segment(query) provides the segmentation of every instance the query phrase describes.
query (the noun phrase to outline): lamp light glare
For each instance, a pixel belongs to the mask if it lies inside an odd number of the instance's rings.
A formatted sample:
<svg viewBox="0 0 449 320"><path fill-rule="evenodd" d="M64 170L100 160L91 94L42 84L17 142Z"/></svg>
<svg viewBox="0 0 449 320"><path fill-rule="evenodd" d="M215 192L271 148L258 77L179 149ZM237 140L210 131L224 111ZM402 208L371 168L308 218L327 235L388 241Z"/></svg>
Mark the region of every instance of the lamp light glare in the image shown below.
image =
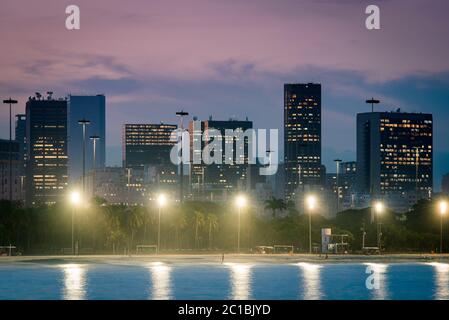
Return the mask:
<svg viewBox="0 0 449 320"><path fill-rule="evenodd" d="M81 201L81 196L79 192L75 191L71 193L70 198L70 202L74 205L79 205Z"/></svg>
<svg viewBox="0 0 449 320"><path fill-rule="evenodd" d="M443 200L439 204L440 213L441 215L445 215L447 211L448 207L448 206L447 202Z"/></svg>
<svg viewBox="0 0 449 320"><path fill-rule="evenodd" d="M158 205L161 207L165 206L165 205L167 201L167 199L165 195L164 194L160 194L157 198Z"/></svg>
<svg viewBox="0 0 449 320"><path fill-rule="evenodd" d="M311 195L309 195L308 197L307 195L306 201L308 209L311 210L315 209L317 204L317 200L315 196Z"/></svg>
<svg viewBox="0 0 449 320"><path fill-rule="evenodd" d="M240 195L236 199L236 203L237 207L241 208L245 206L246 204L246 199L245 197Z"/></svg>

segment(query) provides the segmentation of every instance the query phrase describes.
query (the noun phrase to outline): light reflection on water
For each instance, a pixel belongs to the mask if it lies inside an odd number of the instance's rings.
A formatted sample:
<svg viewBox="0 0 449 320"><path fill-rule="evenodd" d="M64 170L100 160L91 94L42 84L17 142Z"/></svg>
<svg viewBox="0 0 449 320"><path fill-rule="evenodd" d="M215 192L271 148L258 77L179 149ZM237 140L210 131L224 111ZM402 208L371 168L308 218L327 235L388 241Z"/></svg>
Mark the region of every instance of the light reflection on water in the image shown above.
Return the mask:
<svg viewBox="0 0 449 320"><path fill-rule="evenodd" d="M86 289L86 268L79 264L66 264L61 266L63 273L64 280L63 295L63 299L68 300L81 300L85 299Z"/></svg>
<svg viewBox="0 0 449 320"><path fill-rule="evenodd" d="M139 265L121 265L96 263L44 264L0 264L0 299L130 299L263 299L387 299L449 299L449 263L429 262L407 264L381 263L330 264L308 263L279 264L235 263L201 265L170 264L158 262ZM379 289L370 290L366 285L368 276L376 274ZM368 266L373 273L366 273Z"/></svg>
<svg viewBox="0 0 449 320"><path fill-rule="evenodd" d="M149 267L152 283L152 288L150 296L150 299L157 300L166 300L172 298L171 287L171 279L170 275L171 271L171 267L163 263L159 262L154 262Z"/></svg>
<svg viewBox="0 0 449 320"><path fill-rule="evenodd" d="M321 298L322 294L321 290L320 271L321 266L316 264L306 263L298 263L297 266L299 266L302 272L303 284L303 290L300 294L300 297L305 300L317 300Z"/></svg>
<svg viewBox="0 0 449 320"><path fill-rule="evenodd" d="M432 262L434 263L427 263L430 265L434 268L435 272L434 278L435 284L435 297L433 297L437 300L445 300L449 299L449 264L436 262Z"/></svg>
<svg viewBox="0 0 449 320"><path fill-rule="evenodd" d="M232 290L230 298L236 300L246 300L251 298L251 283L252 277L251 279L252 274L251 270L252 266L247 264L235 263L225 263L230 268L231 274L231 286Z"/></svg>

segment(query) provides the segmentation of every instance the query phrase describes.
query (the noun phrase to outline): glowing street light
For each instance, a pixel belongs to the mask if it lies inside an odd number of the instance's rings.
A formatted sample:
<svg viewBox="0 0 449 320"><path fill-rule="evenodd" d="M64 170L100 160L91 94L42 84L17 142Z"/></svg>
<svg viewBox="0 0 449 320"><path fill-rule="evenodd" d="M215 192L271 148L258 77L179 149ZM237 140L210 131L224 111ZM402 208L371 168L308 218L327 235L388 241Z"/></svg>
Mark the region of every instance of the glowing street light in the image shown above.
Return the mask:
<svg viewBox="0 0 449 320"><path fill-rule="evenodd" d="M237 252L240 253L240 237L241 219L241 210L246 206L247 202L246 198L242 195L240 195L236 197L235 202L236 205L238 210L238 222L237 247Z"/></svg>
<svg viewBox="0 0 449 320"><path fill-rule="evenodd" d="M312 242L311 223L311 217L312 213L315 209L317 204L317 200L315 196L313 195L308 195L306 198L306 203L308 211L309 219L309 252L311 255L312 251Z"/></svg>
<svg viewBox="0 0 449 320"><path fill-rule="evenodd" d="M80 206L82 200L81 198L81 194L77 191L73 191L70 195L70 202L72 206L72 216L71 235L71 244L72 254L75 254L75 247L74 230L75 216L76 212L76 208Z"/></svg>
<svg viewBox="0 0 449 320"><path fill-rule="evenodd" d="M446 213L448 208L448 203L444 200L440 200L438 207L439 205L440 221L440 253L443 253L443 215L444 217Z"/></svg>
<svg viewBox="0 0 449 320"><path fill-rule="evenodd" d="M378 213L378 215L383 213L384 209L384 204L381 202L379 201L375 203L375 209L377 215Z"/></svg>
<svg viewBox="0 0 449 320"><path fill-rule="evenodd" d="M375 213L376 211L377 227L377 244L379 249L379 253L381 250L381 239L382 233L381 228L380 215L384 212L385 208L383 202L379 201L377 201L374 205Z"/></svg>
<svg viewBox="0 0 449 320"><path fill-rule="evenodd" d="M159 194L157 198L158 210L158 237L157 254L159 254L160 242L161 224L161 214L162 208L166 205L167 201L167 199L165 195L163 194Z"/></svg>
<svg viewBox="0 0 449 320"><path fill-rule="evenodd" d="M79 192L77 191L75 191L70 194L70 200L72 204L72 205L76 206L80 206L79 205L81 201L81 196Z"/></svg>
<svg viewBox="0 0 449 320"><path fill-rule="evenodd" d="M446 201L442 200L441 202L440 200L439 207L441 216L444 216L446 214L448 207L448 203Z"/></svg>

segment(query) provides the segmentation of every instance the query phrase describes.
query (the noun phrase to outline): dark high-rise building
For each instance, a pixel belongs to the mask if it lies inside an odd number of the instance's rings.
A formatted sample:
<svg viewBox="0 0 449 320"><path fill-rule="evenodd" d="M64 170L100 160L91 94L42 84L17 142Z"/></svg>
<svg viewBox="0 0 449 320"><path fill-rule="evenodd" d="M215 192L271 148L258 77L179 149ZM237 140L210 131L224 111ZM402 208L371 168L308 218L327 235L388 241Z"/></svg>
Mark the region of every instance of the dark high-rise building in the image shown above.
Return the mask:
<svg viewBox="0 0 449 320"><path fill-rule="evenodd" d="M105 166L105 155L106 137L105 133L106 129L105 110L106 99L104 95L94 95L88 96L70 95L68 99L68 135L69 177L70 183L78 182L82 179L83 167L83 137L82 126L78 124L79 120L84 119L89 120L90 124L86 126L86 137L85 170L86 174L93 169L93 146L92 141L88 137L95 136L99 137L96 143L96 148L95 167L98 169Z"/></svg>
<svg viewBox="0 0 449 320"><path fill-rule="evenodd" d="M309 189L313 189L323 185L323 168L321 164L321 84L284 84L284 152L285 174L285 197L288 199L295 199L298 187L305 187Z"/></svg>
<svg viewBox="0 0 449 320"><path fill-rule="evenodd" d="M67 101L64 99L54 99L50 97L43 99L38 94L38 97L29 99L26 104L26 125L27 147L26 184L26 200L29 205L41 203L54 203L60 200L67 191L68 178L67 163Z"/></svg>
<svg viewBox="0 0 449 320"><path fill-rule="evenodd" d="M147 165L171 165L170 154L171 149L176 141L171 138L172 132L177 129L176 125L160 123L162 124L125 124L123 127L123 165L125 168L138 169L142 169Z"/></svg>
<svg viewBox="0 0 449 320"><path fill-rule="evenodd" d="M26 138L26 115L22 114L17 114L16 117L15 135L15 139L19 145L19 161L21 161L21 167L20 174L23 175L25 174L26 158L26 153L27 155L26 149L27 145Z"/></svg>
<svg viewBox="0 0 449 320"><path fill-rule="evenodd" d="M248 162L248 142L247 138L243 137L244 141L238 141L239 137L233 134L231 136L229 129L233 132L240 129L243 133L248 129L252 129L253 125L252 121L244 120L246 121L233 120L221 121L209 119L205 121L194 120L189 123L189 130L191 142L191 158L192 162L191 171L191 183L194 193L201 195L202 191L209 192L217 191L221 193L225 190L230 191L241 190L249 188L251 183L251 177L255 182L256 178L257 170L248 170L251 166ZM219 152L221 152L221 164L213 163L206 166L202 160L200 164L194 164L193 160L195 156L199 156L208 142L204 141L203 137L211 129L216 129L221 136L219 143L220 147ZM232 150L232 164L226 163L226 149ZM243 157L240 164L237 164L237 156ZM196 145L202 147L198 148L192 148ZM243 148L243 150L236 150L239 148Z"/></svg>
<svg viewBox="0 0 449 320"><path fill-rule="evenodd" d="M5 200L9 200L11 195L13 201L21 200L22 190L21 180L20 175L21 169L20 152L19 143L15 141L10 142L9 140L0 139L0 199ZM10 160L10 150L11 152L11 163ZM12 191L10 194L10 186Z"/></svg>
<svg viewBox="0 0 449 320"><path fill-rule="evenodd" d="M431 114L405 113L399 112L384 112L362 113L357 115L357 183L359 192L370 194L375 198L384 195L413 193L419 198L428 196L433 187L433 122Z"/></svg>
<svg viewBox="0 0 449 320"><path fill-rule="evenodd" d="M443 175L441 185L441 190L443 194L448 195L449 195L449 173Z"/></svg>

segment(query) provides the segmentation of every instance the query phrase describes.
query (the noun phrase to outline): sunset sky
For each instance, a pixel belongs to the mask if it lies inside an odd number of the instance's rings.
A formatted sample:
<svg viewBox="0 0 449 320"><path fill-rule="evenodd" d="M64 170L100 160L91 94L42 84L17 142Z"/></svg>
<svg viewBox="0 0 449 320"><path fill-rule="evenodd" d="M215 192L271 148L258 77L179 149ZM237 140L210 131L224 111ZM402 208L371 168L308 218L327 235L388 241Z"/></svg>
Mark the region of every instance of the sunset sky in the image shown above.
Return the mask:
<svg viewBox="0 0 449 320"><path fill-rule="evenodd" d="M26 99L36 91L54 91L56 96L105 93L107 100L107 162L111 165L121 165L121 124L129 122L177 122L174 112L182 108L203 119L212 115L217 119L250 117L257 128L282 128L283 112L283 82L321 82L323 91L323 160L329 171L335 170L332 159L355 160L355 114L370 109L363 101L372 95L383 101L377 110L401 110L433 113L435 122L435 185L438 190L441 175L449 170L449 0L338 0L231 0L185 1L51 0L28 1L20 0L2 0L0 4L0 98L14 97L20 101L14 113L23 113ZM381 31L370 31L365 28L365 9L368 4L378 4L381 10ZM81 31L68 31L65 27L65 6L77 4L81 11ZM8 108L0 109L0 137L8 138Z"/></svg>

